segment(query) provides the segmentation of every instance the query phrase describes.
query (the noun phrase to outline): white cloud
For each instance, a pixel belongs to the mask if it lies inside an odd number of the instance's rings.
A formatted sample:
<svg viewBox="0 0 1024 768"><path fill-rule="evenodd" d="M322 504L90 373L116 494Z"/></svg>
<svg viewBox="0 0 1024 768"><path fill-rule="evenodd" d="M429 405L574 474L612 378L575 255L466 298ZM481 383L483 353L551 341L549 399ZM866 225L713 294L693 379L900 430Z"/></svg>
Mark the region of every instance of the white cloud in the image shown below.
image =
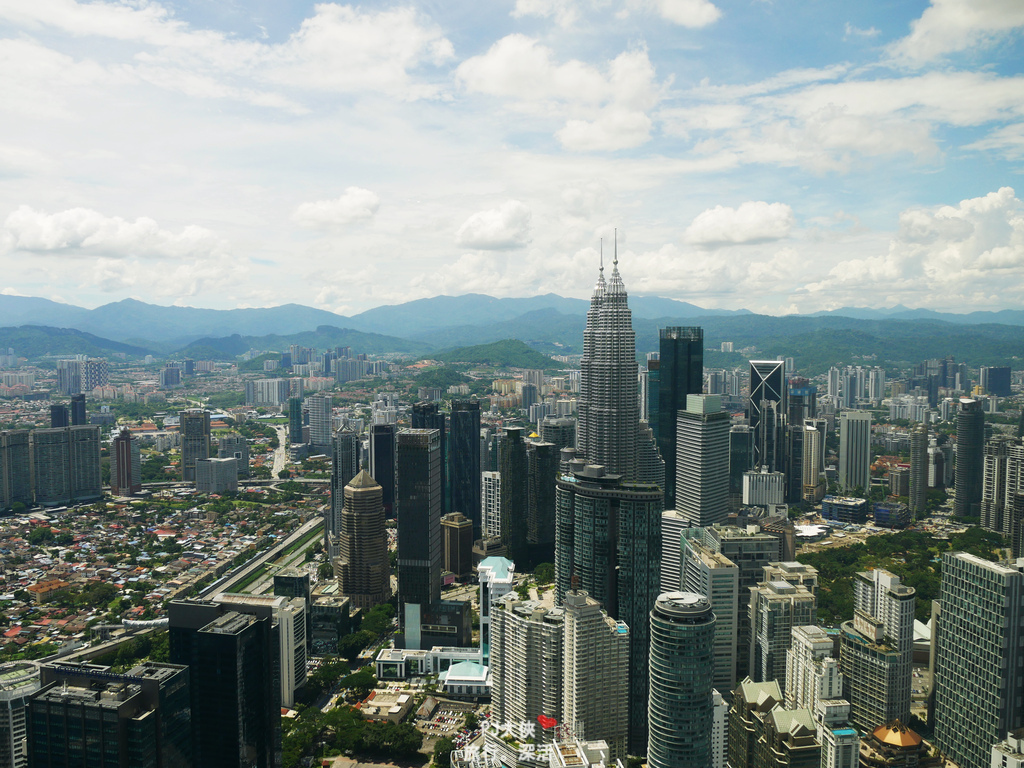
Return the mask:
<svg viewBox="0 0 1024 768"><path fill-rule="evenodd" d="M580 13L576 0L517 0L511 14L513 18L520 18L531 16L545 18L554 18L557 24L564 28L570 27L578 20Z"/></svg>
<svg viewBox="0 0 1024 768"><path fill-rule="evenodd" d="M334 200L325 200L304 203L298 206L291 219L301 226L311 228L330 228L364 222L373 218L379 208L380 198L375 192L362 188L353 186L347 188L341 196Z"/></svg>
<svg viewBox="0 0 1024 768"><path fill-rule="evenodd" d="M465 60L456 71L456 78L468 92L504 97L513 100L518 108L541 116L565 116L567 122L555 135L566 148L581 151L604 151L635 147L645 143L650 137L651 120L646 113L662 98L663 86L656 84L654 68L645 49L623 52L601 69L575 59L558 64L551 49L524 35L512 34L500 39L485 54Z"/></svg>
<svg viewBox="0 0 1024 768"><path fill-rule="evenodd" d="M934 0L918 20L912 21L910 34L894 43L890 48L890 53L896 61L916 66L922 65L950 54L988 46L1024 26L1024 5L1018 0Z"/></svg>
<svg viewBox="0 0 1024 768"><path fill-rule="evenodd" d="M900 229L889 243L887 252L848 260L834 266L825 278L806 287L815 297L828 297L835 305L855 301L875 304L867 298L893 297L886 304L901 302L957 311L974 306L985 308L995 305L1014 306L1024 299L1024 205L1011 188L1005 187L982 197L964 200L957 205L928 210L908 209L899 216Z"/></svg>
<svg viewBox="0 0 1024 768"><path fill-rule="evenodd" d="M844 29L844 39L847 39L851 37L859 37L872 38L878 36L881 31L874 27L873 26L865 29L856 27L849 22L846 22Z"/></svg>
<svg viewBox="0 0 1024 768"><path fill-rule="evenodd" d="M518 200L509 200L496 209L481 211L473 214L462 224L456 234L456 242L459 246L478 249L495 250L518 248L525 246L529 242L531 231L531 210Z"/></svg>
<svg viewBox="0 0 1024 768"><path fill-rule="evenodd" d="M725 207L720 205L699 214L687 228L684 235L685 241L696 245L712 247L728 244L753 243L781 239L787 237L793 225L794 217L792 209L784 203L757 202L743 202L738 208Z"/></svg>
<svg viewBox="0 0 1024 768"><path fill-rule="evenodd" d="M703 28L717 21L721 15L721 10L708 0L653 0L655 10L661 17L678 25L690 28Z"/></svg>
<svg viewBox="0 0 1024 768"><path fill-rule="evenodd" d="M965 149L974 150L984 152L993 150L1002 153L1006 158L1017 159L1024 157L1024 123L1018 123L997 128L984 138L966 145Z"/></svg>
<svg viewBox="0 0 1024 768"><path fill-rule="evenodd" d="M17 250L41 253L61 253L88 252L117 257L184 257L204 256L222 252L223 244L207 229L191 225L176 234L161 228L153 219L142 217L132 222L118 217L108 217L96 211L84 208L75 208L52 214L43 213L22 205L6 218L2 232L5 250Z"/></svg>

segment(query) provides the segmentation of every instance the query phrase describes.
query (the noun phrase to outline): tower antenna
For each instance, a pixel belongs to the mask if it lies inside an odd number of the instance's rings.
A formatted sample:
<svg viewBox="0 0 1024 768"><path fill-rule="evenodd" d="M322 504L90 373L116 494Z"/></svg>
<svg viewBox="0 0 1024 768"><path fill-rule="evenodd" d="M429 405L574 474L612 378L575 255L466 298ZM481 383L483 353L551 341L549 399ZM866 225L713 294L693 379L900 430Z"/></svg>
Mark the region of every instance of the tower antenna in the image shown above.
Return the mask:
<svg viewBox="0 0 1024 768"><path fill-rule="evenodd" d="M603 274L603 238L599 238L600 248L600 270Z"/></svg>
<svg viewBox="0 0 1024 768"><path fill-rule="evenodd" d="M612 231L614 231L614 249L613 266L617 267L617 227Z"/></svg>

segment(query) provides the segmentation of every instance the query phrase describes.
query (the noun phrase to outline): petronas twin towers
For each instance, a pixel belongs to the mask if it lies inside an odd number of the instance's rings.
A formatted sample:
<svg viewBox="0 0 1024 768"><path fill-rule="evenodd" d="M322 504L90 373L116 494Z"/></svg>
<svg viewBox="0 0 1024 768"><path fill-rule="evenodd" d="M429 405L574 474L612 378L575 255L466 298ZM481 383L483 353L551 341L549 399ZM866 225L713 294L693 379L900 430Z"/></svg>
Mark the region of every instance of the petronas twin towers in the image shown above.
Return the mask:
<svg viewBox="0 0 1024 768"><path fill-rule="evenodd" d="M620 475L623 480L657 484L664 488L665 465L657 451L651 431L639 418L638 385L635 339L625 287L619 272L616 252L610 279L605 282L603 260L587 315L582 356L579 407L578 448L589 464L602 465L608 474Z"/></svg>

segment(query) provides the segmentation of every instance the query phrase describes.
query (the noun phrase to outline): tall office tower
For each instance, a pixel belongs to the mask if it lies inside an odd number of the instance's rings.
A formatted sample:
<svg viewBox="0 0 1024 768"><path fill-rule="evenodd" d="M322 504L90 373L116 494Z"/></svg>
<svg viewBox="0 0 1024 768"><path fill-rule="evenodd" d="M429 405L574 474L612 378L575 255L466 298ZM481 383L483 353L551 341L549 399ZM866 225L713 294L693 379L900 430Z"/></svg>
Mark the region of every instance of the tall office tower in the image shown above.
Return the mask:
<svg viewBox="0 0 1024 768"><path fill-rule="evenodd" d="M665 487L665 465L658 450L652 429L647 422L640 422L638 428L638 482L657 485L660 489Z"/></svg>
<svg viewBox="0 0 1024 768"><path fill-rule="evenodd" d="M825 485L821 478L824 471L824 458L827 422L823 419L809 419L804 422L803 428L804 432L801 467L802 473L803 499L816 504L824 495Z"/></svg>
<svg viewBox="0 0 1024 768"><path fill-rule="evenodd" d="M203 410L192 409L180 412L181 451L182 476L183 482L195 482L195 463L197 459L204 459L210 456L211 433L210 422L210 412Z"/></svg>
<svg viewBox="0 0 1024 768"><path fill-rule="evenodd" d="M338 534L338 556L334 562L334 571L338 581L339 593L348 597L353 608L370 608L391 598L389 555L381 486L363 469L343 487L344 501Z"/></svg>
<svg viewBox="0 0 1024 768"><path fill-rule="evenodd" d="M398 433L396 440L396 496L399 604L404 626L411 624L419 625L419 615L427 606L440 600L442 554L440 537L442 460L439 429L407 429Z"/></svg>
<svg viewBox="0 0 1024 768"><path fill-rule="evenodd" d="M141 457L138 441L133 438L129 429L125 426L112 441L111 456L112 460L111 473L111 493L115 495L127 496L139 493L142 489L141 476Z"/></svg>
<svg viewBox="0 0 1024 768"><path fill-rule="evenodd" d="M472 521L457 511L444 515L441 519L442 533L443 565L444 569L461 579L467 579L473 574L473 560L472 551L474 542Z"/></svg>
<svg viewBox="0 0 1024 768"><path fill-rule="evenodd" d="M395 478L396 426L392 424L375 424L370 428L368 469L371 476L382 488L382 500L386 517L394 518Z"/></svg>
<svg viewBox="0 0 1024 768"><path fill-rule="evenodd" d="M1002 397L1007 397L1012 394L1011 385L1011 371L1010 367L990 367L982 366L979 370L979 383L986 395L994 395Z"/></svg>
<svg viewBox="0 0 1024 768"><path fill-rule="evenodd" d="M237 478L246 478L250 477L249 460L249 449L248 442L244 436L236 433L221 434L218 440L218 446L217 457L222 459L227 458L235 459L237 468Z"/></svg>
<svg viewBox="0 0 1024 768"><path fill-rule="evenodd" d="M577 424L575 419L566 417L546 416L540 424L539 432L542 441L555 444L559 448L576 448L576 430Z"/></svg>
<svg viewBox="0 0 1024 768"><path fill-rule="evenodd" d="M687 533L713 552L720 553L739 568L738 585L737 629L735 636L737 655L736 679L741 680L749 674L749 649L752 643L752 638L749 608L751 597L751 588L763 581L764 566L780 560L781 548L781 538L759 530L757 526L741 527L721 525L705 528L690 529Z"/></svg>
<svg viewBox="0 0 1024 768"><path fill-rule="evenodd" d="M578 447L588 463L603 466L608 474L618 475L628 481L638 479L638 462L637 445L639 422L639 409L637 399L637 365L635 357L635 339L625 288L618 270L616 255L610 280L606 286L602 266L587 315L584 337L584 348L580 366L581 371L579 404Z"/></svg>
<svg viewBox="0 0 1024 768"><path fill-rule="evenodd" d="M536 722L539 716L549 717L561 722L563 692L564 610L546 608L536 601L523 601L513 592L492 602L490 622L490 669L492 676L491 705L493 718L500 723ZM552 735L549 729L537 729L538 741L549 741Z"/></svg>
<svg viewBox="0 0 1024 768"><path fill-rule="evenodd" d="M789 424L802 424L805 419L817 417L817 387L804 378L793 377L788 383L788 392L787 419Z"/></svg>
<svg viewBox="0 0 1024 768"><path fill-rule="evenodd" d="M983 476L984 426L984 415L980 401L968 398L960 398L957 416L954 515L959 516L980 516Z"/></svg>
<svg viewBox="0 0 1024 768"><path fill-rule="evenodd" d="M20 661L0 665L0 766L7 768L28 768L27 745L26 741L28 726L28 700L40 687L40 667L36 662Z"/></svg>
<svg viewBox="0 0 1024 768"><path fill-rule="evenodd" d="M238 488L238 472L237 461L233 458L209 458L196 460L196 492L204 494L216 494L230 492L236 492Z"/></svg>
<svg viewBox="0 0 1024 768"><path fill-rule="evenodd" d="M703 544L703 533L698 531L688 531L683 540L683 570L679 590L707 596L716 617L714 644L713 673L713 684L716 690L725 692L730 698L736 685L738 608L739 602L739 567L720 553L714 551Z"/></svg>
<svg viewBox="0 0 1024 768"><path fill-rule="evenodd" d="M226 610L253 615L259 618L270 616L274 638L273 645L277 648L276 671L280 685L279 693L281 706L292 708L295 703L295 692L305 684L307 675L307 634L310 622L308 605L304 599L264 594L221 593L213 596L212 601Z"/></svg>
<svg viewBox="0 0 1024 768"><path fill-rule="evenodd" d="M743 474L753 468L753 433L749 425L735 425L730 428L729 439L729 502L731 511L736 511L742 506L743 480Z"/></svg>
<svg viewBox="0 0 1024 768"><path fill-rule="evenodd" d="M787 503L798 504L803 498L803 474L804 442L806 438L806 429L802 422L788 424L785 429L785 449L784 498Z"/></svg>
<svg viewBox="0 0 1024 768"><path fill-rule="evenodd" d="M332 422L333 398L328 394L316 394L305 398L304 407L308 413L309 421L309 431L311 450L315 453L327 454L331 451L333 433Z"/></svg>
<svg viewBox="0 0 1024 768"><path fill-rule="evenodd" d="M280 658L278 634L274 631L271 611L259 615L240 612L211 601L196 600L180 601L171 601L168 610L170 659L173 664L187 665L189 669L192 749L192 765L243 765L255 768L281 768L280 682Z"/></svg>
<svg viewBox="0 0 1024 768"><path fill-rule="evenodd" d="M910 483L909 504L911 515L914 516L925 511L927 503L928 475L928 446L929 440L927 424L918 424L911 430L910 441Z"/></svg>
<svg viewBox="0 0 1024 768"><path fill-rule="evenodd" d="M520 392L520 407L528 411L530 407L538 402L538 390L534 385L525 383L521 385Z"/></svg>
<svg viewBox="0 0 1024 768"><path fill-rule="evenodd" d="M819 701L843 698L843 682L839 661L833 657L834 645L831 636L819 627L812 625L792 627L792 640L787 656L785 683L785 704L788 709L806 708L815 713Z"/></svg>
<svg viewBox="0 0 1024 768"><path fill-rule="evenodd" d="M80 360L74 359L72 360L57 360L58 391L62 394L67 395L79 394L82 390Z"/></svg>
<svg viewBox="0 0 1024 768"><path fill-rule="evenodd" d="M527 559L527 515L529 500L529 466L525 436L525 430L521 427L506 427L499 448L499 469L501 477L500 491L501 525L501 540L508 557L514 561L525 563Z"/></svg>
<svg viewBox="0 0 1024 768"><path fill-rule="evenodd" d="M934 654L935 744L962 768L989 768L992 746L1024 724L1024 708L1021 703L1024 679L1024 561L991 562L967 553L956 552L943 554L939 613Z"/></svg>
<svg viewBox="0 0 1024 768"><path fill-rule="evenodd" d="M658 397L659 398L657 444L665 466L666 479L665 490L665 505L667 509L678 508L676 485L681 474L677 471L678 455L678 439L677 414L689 410L688 399L689 395L700 395L703 389L703 329L699 327L668 327L660 330Z"/></svg>
<svg viewBox="0 0 1024 768"><path fill-rule="evenodd" d="M42 665L39 678L41 687L29 697L25 738L28 749L28 764L32 766L94 766L101 768L120 766L151 766L155 768L187 768L194 765L189 728L189 701L190 677L188 668L180 665L147 662L122 674L113 673L105 666L56 662Z"/></svg>
<svg viewBox="0 0 1024 768"><path fill-rule="evenodd" d="M788 404L783 361L750 361L750 393L748 409L748 422L753 433L753 467L766 467L772 471L784 471L784 428Z"/></svg>
<svg viewBox="0 0 1024 768"><path fill-rule="evenodd" d="M480 403L475 400L453 400L451 407L449 443L449 469L451 489L451 510L462 514L472 522L474 539L481 537L481 469L479 443L480 425Z"/></svg>
<svg viewBox="0 0 1024 768"><path fill-rule="evenodd" d="M559 473L560 457L559 447L554 444L546 442L527 443L528 486L527 527L527 542L533 563L553 562L555 538L555 482Z"/></svg>
<svg viewBox="0 0 1024 768"><path fill-rule="evenodd" d="M1003 435L995 435L985 443L983 462L983 484L981 505L981 523L984 528L1014 537L1014 501L1018 493L1024 492L1024 440Z"/></svg>
<svg viewBox="0 0 1024 768"><path fill-rule="evenodd" d="M678 412L675 462L677 473L675 488L675 509L685 517L690 526L706 526L725 522L728 514L730 415L721 409L721 397L714 395L687 395L685 407Z"/></svg>
<svg viewBox="0 0 1024 768"><path fill-rule="evenodd" d="M840 369L834 366L829 369L827 376L827 394L833 404L837 403L840 393Z"/></svg>
<svg viewBox="0 0 1024 768"><path fill-rule="evenodd" d="M895 719L907 722L910 716L915 590L902 584L897 576L887 571L876 569L868 572L858 572L854 579L854 619L842 623L840 660L844 681L845 698L851 702L851 720L866 731Z"/></svg>
<svg viewBox="0 0 1024 768"><path fill-rule="evenodd" d="M435 429L439 431L441 466L441 513L444 514L450 510L449 477L449 455L447 417L440 409L437 402L418 402L413 405L410 415L411 427L415 429Z"/></svg>
<svg viewBox="0 0 1024 768"><path fill-rule="evenodd" d="M54 429L70 426L70 414L68 406L61 404L55 404L50 406L50 427Z"/></svg>
<svg viewBox="0 0 1024 768"><path fill-rule="evenodd" d="M785 684L787 655L791 643L793 627L812 624L816 620L817 604L815 595L803 585L798 586L780 580L763 582L751 590L749 611L752 635L752 644L749 650L751 677L756 682L778 680L782 689Z"/></svg>
<svg viewBox="0 0 1024 768"><path fill-rule="evenodd" d="M682 546L681 539L683 531L689 527L686 518L675 509L663 511L661 524L662 542L661 572L660 587L660 592L691 591L696 590L683 590L681 586L682 562Z"/></svg>
<svg viewBox="0 0 1024 768"><path fill-rule="evenodd" d="M659 596L650 615L650 675L648 764L653 768L706 768L712 764L711 740L714 706L712 692L713 686L715 618L710 601L703 595L685 592L670 592Z"/></svg>
<svg viewBox="0 0 1024 768"><path fill-rule="evenodd" d="M608 744L612 760L625 760L627 755L629 629L625 623L613 621L603 610L600 603L583 592L570 591L564 599L563 686L562 716L564 722L577 724L582 730L578 735L587 740L603 740Z"/></svg>
<svg viewBox="0 0 1024 768"><path fill-rule="evenodd" d="M843 489L849 491L861 489L865 496L870 488L871 439L871 413L866 411L845 411L840 414L839 482Z"/></svg>
<svg viewBox="0 0 1024 768"><path fill-rule="evenodd" d="M338 555L336 539L340 531L342 511L346 497L344 489L359 471L358 448L358 436L349 428L342 428L335 432L331 442L332 469L330 486L331 494L330 509L325 513L324 536L324 549L331 561Z"/></svg>
<svg viewBox="0 0 1024 768"><path fill-rule="evenodd" d="M657 356L658 353L650 353L656 356L652 358L649 354L647 361L647 390L648 398L646 411L648 415L646 419L651 426L657 442L660 430L659 424L660 420L659 404L660 394L660 361Z"/></svg>
<svg viewBox="0 0 1024 768"><path fill-rule="evenodd" d="M303 443L303 410L302 399L297 397L288 399L288 428L289 442L293 445L297 445Z"/></svg>
<svg viewBox="0 0 1024 768"><path fill-rule="evenodd" d="M610 616L630 626L631 642L629 671L630 701L630 752L636 755L645 752L647 737L647 719L648 675L649 622L645 621L659 593L660 577L662 491L658 486L623 482L619 476L606 474L603 468L578 461L571 462L571 475L559 478L556 489L556 546L555 550L556 600L560 605L571 587L577 584L605 606Z"/></svg>
<svg viewBox="0 0 1024 768"><path fill-rule="evenodd" d="M10 509L14 503L21 503L27 507L32 505L33 500L32 463L32 452L29 429L17 431L0 431L0 509Z"/></svg>
<svg viewBox="0 0 1024 768"><path fill-rule="evenodd" d="M496 471L482 472L481 480L482 512L482 536L487 538L500 539L501 535L501 473Z"/></svg>
<svg viewBox="0 0 1024 768"><path fill-rule="evenodd" d="M884 370L876 366L869 371L868 376L868 383L867 390L869 399L875 402L880 402L885 395L885 385L886 379Z"/></svg>

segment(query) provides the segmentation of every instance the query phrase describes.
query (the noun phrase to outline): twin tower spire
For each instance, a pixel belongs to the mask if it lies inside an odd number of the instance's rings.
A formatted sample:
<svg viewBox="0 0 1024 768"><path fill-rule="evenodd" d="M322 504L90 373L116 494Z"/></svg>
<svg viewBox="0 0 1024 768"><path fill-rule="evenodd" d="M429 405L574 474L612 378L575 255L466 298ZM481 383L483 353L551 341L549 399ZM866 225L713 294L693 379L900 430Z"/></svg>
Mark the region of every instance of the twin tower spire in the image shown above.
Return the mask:
<svg viewBox="0 0 1024 768"><path fill-rule="evenodd" d="M617 247L617 227L614 231L613 269L609 283L606 283L604 276L603 249L603 237L600 241L600 260L599 275L592 299L603 298L606 294L625 295L625 287L618 270Z"/></svg>

